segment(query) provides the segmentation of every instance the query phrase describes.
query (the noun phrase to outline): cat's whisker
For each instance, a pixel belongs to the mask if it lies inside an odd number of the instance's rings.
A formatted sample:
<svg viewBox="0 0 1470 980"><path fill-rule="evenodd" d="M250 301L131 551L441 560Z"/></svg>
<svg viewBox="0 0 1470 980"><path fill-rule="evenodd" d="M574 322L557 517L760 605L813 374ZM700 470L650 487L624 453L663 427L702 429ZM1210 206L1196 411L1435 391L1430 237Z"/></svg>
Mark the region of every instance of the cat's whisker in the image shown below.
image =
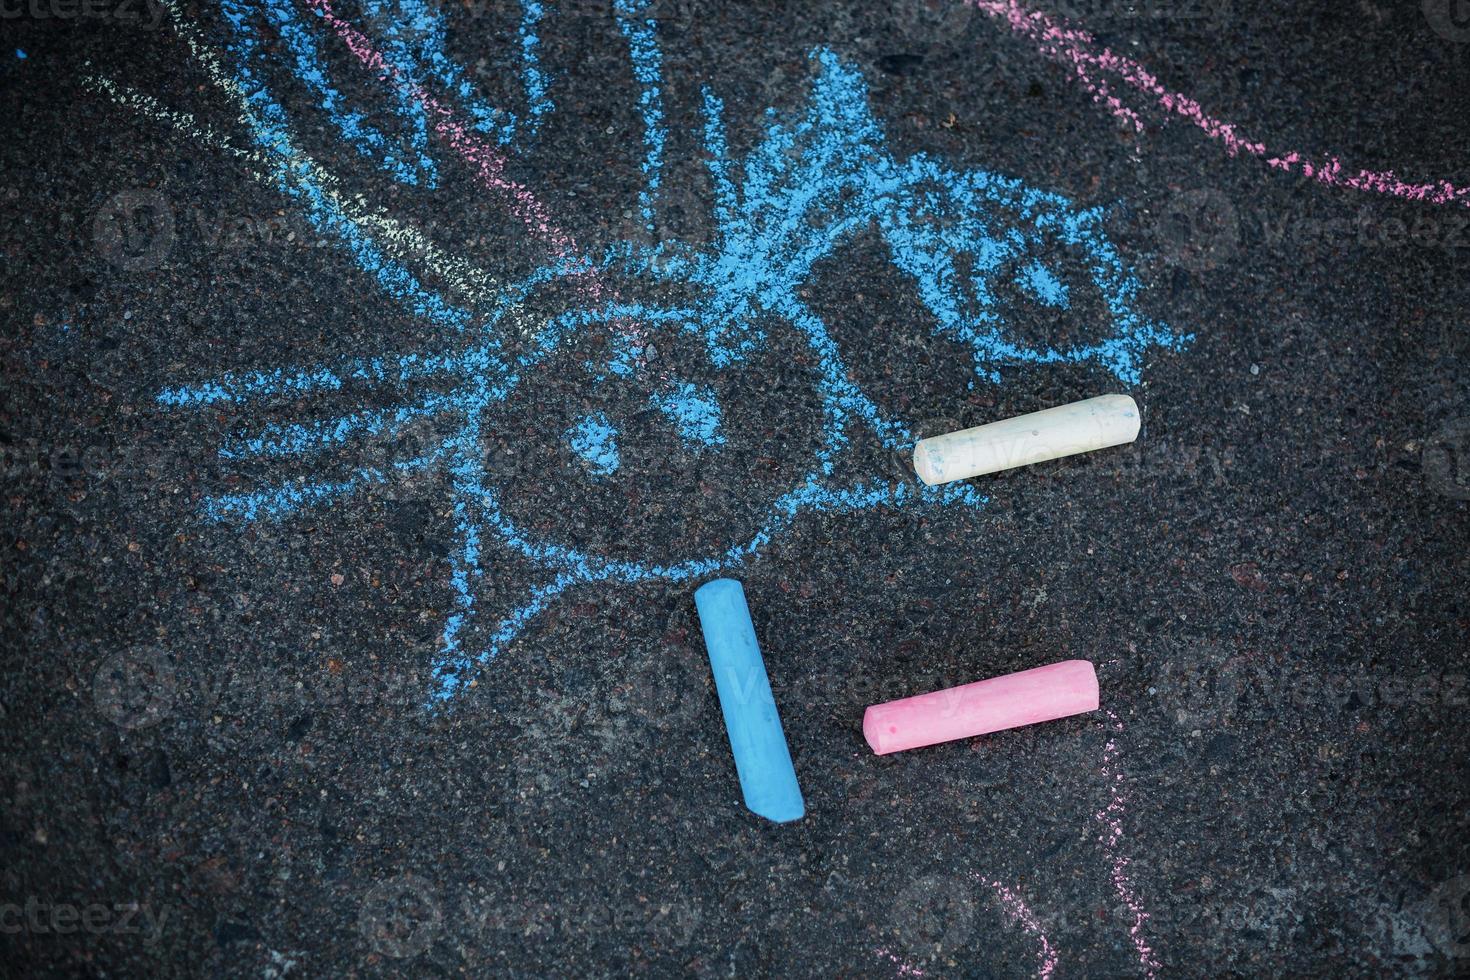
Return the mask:
<svg viewBox="0 0 1470 980"><path fill-rule="evenodd" d="M408 354L393 358L352 359L335 365L300 369L229 373L203 383L163 389L156 397L157 404L171 408L231 404L242 405L272 398L291 397L338 391L351 384L399 384L462 371L471 353L483 355L483 351L437 355Z"/></svg>
<svg viewBox="0 0 1470 980"><path fill-rule="evenodd" d="M343 480L291 480L249 493L217 495L206 498L201 507L204 516L213 521L247 523L260 520L278 520L312 507L328 504L361 491L367 487L389 483L429 469L441 461L446 451L443 445L426 454L409 460L391 463L386 466L361 468Z"/></svg>
<svg viewBox="0 0 1470 980"><path fill-rule="evenodd" d="M408 426L417 421L459 410L459 401L455 396L435 393L411 405L352 413L314 422L266 425L253 437L236 436L226 441L217 452L223 458L279 457L304 455L323 451L356 438L369 437L397 436Z"/></svg>

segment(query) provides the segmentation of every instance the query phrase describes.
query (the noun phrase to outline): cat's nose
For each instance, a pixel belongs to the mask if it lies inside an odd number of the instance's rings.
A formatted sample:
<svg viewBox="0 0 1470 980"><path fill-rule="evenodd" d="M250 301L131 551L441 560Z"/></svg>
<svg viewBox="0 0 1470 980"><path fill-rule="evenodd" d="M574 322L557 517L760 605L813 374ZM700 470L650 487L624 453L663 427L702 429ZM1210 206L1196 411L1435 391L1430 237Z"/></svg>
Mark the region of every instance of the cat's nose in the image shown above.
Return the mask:
<svg viewBox="0 0 1470 980"><path fill-rule="evenodd" d="M711 446L724 444L725 438L722 428L722 412L718 401L712 390L684 381L654 392L650 400L652 405L670 421L681 438L686 442Z"/></svg>
<svg viewBox="0 0 1470 980"><path fill-rule="evenodd" d="M617 431L605 413L597 412L582 416L566 431L566 440L574 454L581 458L595 475L607 476L616 472L622 464L617 444Z"/></svg>
<svg viewBox="0 0 1470 980"><path fill-rule="evenodd" d="M1069 296L1067 287L1048 267L1038 260L1033 260L1025 265L1017 274L1016 284L1033 298L1046 305L1065 310L1069 307Z"/></svg>

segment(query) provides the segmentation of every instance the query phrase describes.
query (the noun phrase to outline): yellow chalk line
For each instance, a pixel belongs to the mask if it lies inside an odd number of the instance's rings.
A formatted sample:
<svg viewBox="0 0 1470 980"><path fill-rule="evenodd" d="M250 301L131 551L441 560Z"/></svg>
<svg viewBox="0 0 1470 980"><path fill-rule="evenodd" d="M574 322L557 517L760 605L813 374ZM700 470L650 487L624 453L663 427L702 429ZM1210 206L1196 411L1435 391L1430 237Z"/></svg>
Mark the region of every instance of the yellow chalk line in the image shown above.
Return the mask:
<svg viewBox="0 0 1470 980"><path fill-rule="evenodd" d="M351 195L343 189L339 178L285 138L271 148L284 162L286 179L294 179L297 173L311 176L344 217L382 243L391 256L405 262L415 259L446 285L478 307L504 306L504 321L524 338L536 333L542 325L531 321L519 303L509 302L500 282L492 275L465 258L444 251L418 229L398 221L381 208L369 204L363 195ZM87 75L83 82L121 104L170 127L180 134L216 148L247 164L246 173L266 186L276 186L270 172L279 168L263 150L242 148L189 113L168 108L152 96L118 84L107 78ZM203 41L194 25L180 12L174 0L161 0L174 19L175 29L211 82L235 102L238 123L247 130L260 130L244 88L226 71L217 53Z"/></svg>

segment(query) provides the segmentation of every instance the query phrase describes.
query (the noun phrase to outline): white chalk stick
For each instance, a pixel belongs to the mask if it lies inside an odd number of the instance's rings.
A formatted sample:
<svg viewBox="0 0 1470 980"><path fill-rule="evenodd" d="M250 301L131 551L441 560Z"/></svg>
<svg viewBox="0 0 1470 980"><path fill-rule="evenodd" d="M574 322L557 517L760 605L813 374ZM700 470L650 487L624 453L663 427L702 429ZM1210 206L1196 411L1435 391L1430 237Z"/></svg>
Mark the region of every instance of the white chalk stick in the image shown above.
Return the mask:
<svg viewBox="0 0 1470 980"><path fill-rule="evenodd" d="M1135 441L1140 429L1140 413L1132 397L1114 393L919 441L913 452L914 469L922 481L932 486Z"/></svg>

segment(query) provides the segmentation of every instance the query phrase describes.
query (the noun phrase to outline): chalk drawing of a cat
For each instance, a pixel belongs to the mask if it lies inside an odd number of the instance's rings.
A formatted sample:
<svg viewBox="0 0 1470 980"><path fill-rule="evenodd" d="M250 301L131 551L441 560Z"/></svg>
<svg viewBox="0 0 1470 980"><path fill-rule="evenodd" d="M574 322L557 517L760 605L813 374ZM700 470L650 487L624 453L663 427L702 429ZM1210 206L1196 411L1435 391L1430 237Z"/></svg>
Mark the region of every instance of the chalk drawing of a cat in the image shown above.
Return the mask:
<svg viewBox="0 0 1470 980"><path fill-rule="evenodd" d="M562 593L603 583L690 582L748 563L805 512L846 513L881 507L983 506L985 498L969 485L932 488L860 469L849 451L853 435L864 427L891 451L912 445L913 431L864 393L823 321L801 296L815 266L863 235L877 232L894 267L912 282L935 334L969 349L976 384L996 384L1007 366L1091 363L1123 384L1135 384L1150 349L1179 349L1189 340L1134 310L1139 287L1102 229L1103 214L995 173L953 170L922 154L897 160L872 114L862 77L827 49L816 50L808 104L790 116L768 110L758 143L739 160L728 148L721 102L708 88L703 101L714 233L709 242L613 243L597 254L553 261L504 291L483 317L457 319L442 348L380 359L226 376L161 392L159 403L176 408L341 390L349 382L393 384L410 393L406 404L264 426L221 447L224 458L307 460L329 446L376 441L402 448L407 432L428 420L435 434L386 466L366 466L335 479L297 480L205 500L203 514L219 521L282 520L408 473L437 472L449 483L456 531L451 577L455 606L444 625L429 704L455 697ZM317 223L408 307L428 317L441 310L382 272L370 225L335 215L332 196L293 172L289 188ZM657 51L650 23L623 17L638 80L645 90L645 215L655 213L664 162ZM1064 313L1084 290L1094 296L1092 319L1069 344L1015 335L1008 315L1017 295ZM480 587L494 550L539 570L539 578L510 609L482 609ZM776 398L787 441L731 426L730 398ZM719 525L675 532L678 512L704 493L740 496ZM777 479L740 480L752 460L775 457L796 467ZM594 273L609 286L593 299L582 285ZM432 73L405 53L403 75ZM569 405L562 395L574 379L585 400ZM671 362L693 374L667 373Z"/></svg>

